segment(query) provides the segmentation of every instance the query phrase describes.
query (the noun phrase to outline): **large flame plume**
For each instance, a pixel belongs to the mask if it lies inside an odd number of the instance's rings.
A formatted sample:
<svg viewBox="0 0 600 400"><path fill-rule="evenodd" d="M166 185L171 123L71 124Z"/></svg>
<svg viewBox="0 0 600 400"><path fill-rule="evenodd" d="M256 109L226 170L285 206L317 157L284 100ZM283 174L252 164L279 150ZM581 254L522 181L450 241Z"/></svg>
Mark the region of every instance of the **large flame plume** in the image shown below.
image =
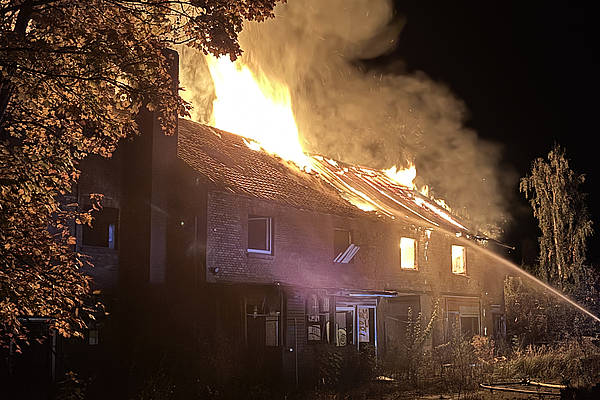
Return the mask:
<svg viewBox="0 0 600 400"><path fill-rule="evenodd" d="M289 88L285 84L271 80L262 73L257 74L251 71L240 59L234 62L226 57L217 58L207 54L206 60L215 90L215 97L212 104L213 110L210 120L210 124L220 129L241 135L252 140L245 143L253 150L264 150L285 160L294 162L298 166L307 171L312 170L313 160L303 149L294 115ZM415 180L417 173L415 165L408 161L408 167L400 168L395 165L381 171L393 182L414 190L418 190ZM357 207L366 211L374 211L373 206L364 201L360 195L349 200ZM328 162L336 162L328 158Z"/></svg>
<svg viewBox="0 0 600 400"><path fill-rule="evenodd" d="M212 125L220 129L241 135L254 140L261 147L269 153L275 154L288 161L292 161L302 168L310 168L310 158L304 152L301 145L297 125L293 114L290 93L286 85L270 80L261 73L258 77L240 60L233 62L227 57L216 58L208 54L206 58L217 96L213 102Z"/></svg>

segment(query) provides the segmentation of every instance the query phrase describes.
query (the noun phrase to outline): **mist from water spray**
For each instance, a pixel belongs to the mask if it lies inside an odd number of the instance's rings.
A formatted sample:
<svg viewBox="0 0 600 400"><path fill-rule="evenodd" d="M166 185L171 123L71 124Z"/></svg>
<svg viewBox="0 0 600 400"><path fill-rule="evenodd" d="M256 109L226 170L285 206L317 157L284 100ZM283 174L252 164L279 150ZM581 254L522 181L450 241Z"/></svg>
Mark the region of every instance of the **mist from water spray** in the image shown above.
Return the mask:
<svg viewBox="0 0 600 400"><path fill-rule="evenodd" d="M499 262L531 280L544 288L564 301L565 301L576 308L580 311L596 320L596 321L600 322L600 318L567 296L557 289L545 283L531 274L527 272L515 264L509 261L489 250L478 246L476 249Z"/></svg>

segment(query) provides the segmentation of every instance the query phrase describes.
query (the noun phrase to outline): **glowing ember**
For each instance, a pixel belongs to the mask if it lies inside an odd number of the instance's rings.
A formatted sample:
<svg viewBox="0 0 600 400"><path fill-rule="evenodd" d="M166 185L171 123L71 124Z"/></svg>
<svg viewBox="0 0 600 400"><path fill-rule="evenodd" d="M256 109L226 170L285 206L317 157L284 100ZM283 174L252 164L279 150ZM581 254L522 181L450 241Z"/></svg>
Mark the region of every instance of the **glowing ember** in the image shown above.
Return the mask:
<svg viewBox="0 0 600 400"><path fill-rule="evenodd" d="M216 58L208 54L206 58L215 88L216 98L213 104L213 126L220 129L231 132L253 139L266 151L277 155L286 160L292 161L302 168L310 168L311 159L304 154L299 138L298 130L293 113L289 89L285 85L270 81L265 76L256 76L240 61L232 62L226 57ZM253 143L251 148L256 149L257 145Z"/></svg>

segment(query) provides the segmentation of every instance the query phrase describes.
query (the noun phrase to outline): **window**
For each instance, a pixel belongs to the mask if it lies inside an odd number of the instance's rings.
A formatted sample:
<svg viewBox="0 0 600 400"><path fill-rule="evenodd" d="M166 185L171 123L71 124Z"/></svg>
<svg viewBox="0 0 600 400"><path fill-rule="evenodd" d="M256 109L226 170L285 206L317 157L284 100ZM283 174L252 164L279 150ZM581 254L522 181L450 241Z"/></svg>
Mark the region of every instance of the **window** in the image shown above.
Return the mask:
<svg viewBox="0 0 600 400"><path fill-rule="evenodd" d="M480 307L479 300L475 298L454 298L446 298L446 338L447 340L456 335L460 335L464 337L470 337L480 334Z"/></svg>
<svg viewBox="0 0 600 400"><path fill-rule="evenodd" d="M353 338L354 334L354 323L355 319L354 312L354 308L336 307L335 320L336 346L346 346L355 343Z"/></svg>
<svg viewBox="0 0 600 400"><path fill-rule="evenodd" d="M245 324L247 345L253 350L258 351L267 347L274 347L279 346L279 312L270 308L265 304L258 304L246 303L246 320Z"/></svg>
<svg viewBox="0 0 600 400"><path fill-rule="evenodd" d="M333 263L339 263L346 264L352 262L354 257L360 249L360 247L352 243L352 239L351 232L347 230L341 229L334 229L334 256Z"/></svg>
<svg viewBox="0 0 600 400"><path fill-rule="evenodd" d="M306 309L307 327L307 337L308 343L325 343L329 342L329 298L326 296L319 296L315 294L311 294L307 299Z"/></svg>
<svg viewBox="0 0 600 400"><path fill-rule="evenodd" d="M248 252L264 254L272 254L272 220L270 217L254 216L250 216L248 219Z"/></svg>
<svg viewBox="0 0 600 400"><path fill-rule="evenodd" d="M83 246L90 246L105 247L111 249L117 249L117 231L119 210L117 208L107 207L103 207L102 209L93 215L92 228L85 224L83 227Z"/></svg>
<svg viewBox="0 0 600 400"><path fill-rule="evenodd" d="M411 238L402 237L400 240L400 263L402 269L416 269L416 241Z"/></svg>
<svg viewBox="0 0 600 400"><path fill-rule="evenodd" d="M471 337L479 334L479 316L462 316L462 314L460 318L461 334L465 337Z"/></svg>
<svg viewBox="0 0 600 400"><path fill-rule="evenodd" d="M334 257L338 257L345 252L351 243L351 236L350 231L341 229L334 229Z"/></svg>
<svg viewBox="0 0 600 400"><path fill-rule="evenodd" d="M466 263L465 250L464 246L452 245L452 273L457 274L466 274Z"/></svg>

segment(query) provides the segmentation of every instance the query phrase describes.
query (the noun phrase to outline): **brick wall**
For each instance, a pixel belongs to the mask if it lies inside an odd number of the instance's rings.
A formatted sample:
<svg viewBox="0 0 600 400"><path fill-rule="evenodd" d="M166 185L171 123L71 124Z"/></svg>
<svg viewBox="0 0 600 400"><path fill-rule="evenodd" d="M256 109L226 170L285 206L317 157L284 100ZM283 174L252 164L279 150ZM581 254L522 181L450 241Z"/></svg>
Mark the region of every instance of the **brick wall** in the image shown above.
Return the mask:
<svg viewBox="0 0 600 400"><path fill-rule="evenodd" d="M483 296L487 293L489 303L501 303L502 283L502 274L495 271L496 265L491 259L483 254L479 245L440 231L398 222L386 222L374 217L350 218L294 209L273 202L215 191L208 193L207 226L207 281L212 282L250 282L271 283L276 281L288 284L312 287L326 287L397 290L402 293L429 293L433 295L460 295ZM270 216L273 220L273 255L247 253L247 227L248 215ZM333 233L335 228L349 229L352 233L353 242L361 247L351 264L334 264ZM417 239L417 270L401 270L400 265L399 242L401 236ZM451 269L451 244L466 245L467 276L452 274ZM214 273L215 266L219 272Z"/></svg>

